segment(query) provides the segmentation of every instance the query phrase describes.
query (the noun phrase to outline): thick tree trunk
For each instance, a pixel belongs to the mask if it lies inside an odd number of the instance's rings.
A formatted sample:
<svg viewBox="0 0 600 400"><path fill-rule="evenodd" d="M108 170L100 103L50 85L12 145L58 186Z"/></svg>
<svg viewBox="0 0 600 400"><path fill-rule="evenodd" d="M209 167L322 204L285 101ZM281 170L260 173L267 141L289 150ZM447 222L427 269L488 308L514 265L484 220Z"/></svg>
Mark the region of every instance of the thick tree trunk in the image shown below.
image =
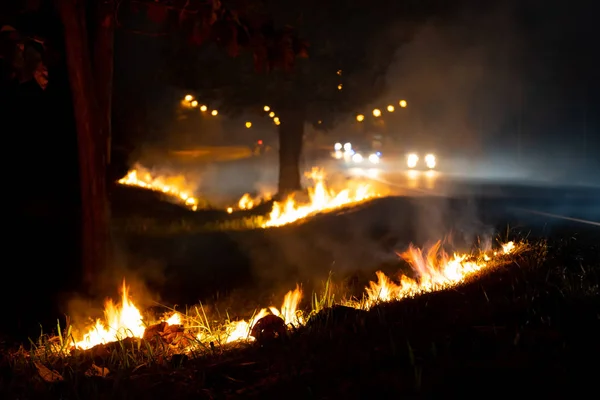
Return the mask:
<svg viewBox="0 0 600 400"><path fill-rule="evenodd" d="M55 0L64 28L66 58L73 101L78 143L82 216L82 230L81 234L83 279L88 289L90 288L95 276L106 267L108 235L108 205L106 191L106 145L100 122L99 111L94 84L85 17L85 2L81 0Z"/></svg>
<svg viewBox="0 0 600 400"><path fill-rule="evenodd" d="M292 107L280 113L281 123L279 127L279 176L278 195L283 196L301 189L300 162L300 158L302 151L305 117L305 113L302 107Z"/></svg>
<svg viewBox="0 0 600 400"><path fill-rule="evenodd" d="M111 162L112 122L112 104L113 82L114 60L114 41L115 19L115 5L113 0L105 0L97 2L96 17L97 25L95 31L95 38L93 46L93 68L96 91L100 113L100 122L106 145L106 162L109 166Z"/></svg>

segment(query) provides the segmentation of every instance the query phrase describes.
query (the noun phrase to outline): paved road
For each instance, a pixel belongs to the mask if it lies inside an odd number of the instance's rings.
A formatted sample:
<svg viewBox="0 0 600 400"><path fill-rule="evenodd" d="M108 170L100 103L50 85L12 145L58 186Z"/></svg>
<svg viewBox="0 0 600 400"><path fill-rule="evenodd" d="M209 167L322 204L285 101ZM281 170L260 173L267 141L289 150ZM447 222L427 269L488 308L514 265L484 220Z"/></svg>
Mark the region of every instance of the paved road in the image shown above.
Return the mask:
<svg viewBox="0 0 600 400"><path fill-rule="evenodd" d="M558 219L600 227L600 188L596 187L556 184L544 182L507 180L492 180L476 179L467 175L452 175L437 171L410 171L402 170L390 171L371 169L353 169L346 172L351 176L364 177L379 185L389 188L389 194L415 197L426 196L475 199L485 201L485 199L504 199L504 203L513 213L534 215L541 219Z"/></svg>

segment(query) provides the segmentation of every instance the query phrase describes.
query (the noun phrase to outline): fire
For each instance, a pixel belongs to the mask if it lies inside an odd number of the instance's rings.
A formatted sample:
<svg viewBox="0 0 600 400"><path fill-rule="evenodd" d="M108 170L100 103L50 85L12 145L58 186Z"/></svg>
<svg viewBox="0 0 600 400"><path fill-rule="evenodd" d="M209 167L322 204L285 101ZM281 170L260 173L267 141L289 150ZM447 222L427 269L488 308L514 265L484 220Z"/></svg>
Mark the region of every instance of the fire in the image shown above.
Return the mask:
<svg viewBox="0 0 600 400"><path fill-rule="evenodd" d="M328 188L325 182L325 175L323 169L313 168L310 172L306 174L314 183L313 187L308 189L310 201L306 204L298 204L294 199L293 195L288 197L283 203L275 202L268 220L264 223L263 227L275 227L285 225L324 211L328 211L352 204L355 204L377 196L370 185L365 183L358 184L352 189L349 188L336 192Z"/></svg>
<svg viewBox="0 0 600 400"><path fill-rule="evenodd" d="M226 343L256 340L251 335L252 330L258 321L270 314L280 317L287 326L296 326L305 324L305 315L299 307L301 302L303 293L299 285L285 295L280 308L272 306L260 309L248 320L232 321L215 328L208 326L208 318L200 323L191 316L175 312L153 324L143 320L142 314L131 298L128 287L124 280L121 289L121 302L115 303L109 299L105 303L104 318L96 320L92 326L80 337L75 337L74 348L89 349L97 345L118 341L127 338L143 338L147 327L155 327L161 323L176 329L168 332L178 332L206 345L213 342ZM425 293L454 287L480 271L491 268L506 261L505 256L515 254L525 248L523 244L507 242L497 251L480 252L472 255L455 253L450 255L443 251L440 240L425 251L412 245L400 255L411 267L414 273L414 278L402 275L395 281L380 271L376 272L377 282L371 281L365 289L363 301L349 300L341 303L347 306L368 309L378 303L399 300ZM181 351L188 351L192 349L192 344L186 344Z"/></svg>
<svg viewBox="0 0 600 400"><path fill-rule="evenodd" d="M139 309L134 305L129 296L129 289L124 280L121 289L122 295L121 303L117 304L113 303L112 299L107 299L105 304L104 315L104 320L97 319L92 327L83 335L82 339L75 343L75 348L88 349L97 345L116 341L131 337L142 338L145 330L145 326Z"/></svg>
<svg viewBox="0 0 600 400"><path fill-rule="evenodd" d="M441 249L442 242L438 241L426 251L410 245L408 250L398 255L410 265L417 277L413 279L404 275L399 276L399 283L395 283L381 271L376 272L378 280L370 283L366 290L366 302L365 307L369 308L378 302L385 302L414 296L422 293L442 290L462 283L469 277L482 270L491 266L494 260L490 255L483 253L477 257L466 254L459 254L455 253L451 256ZM493 257L510 254L516 251L517 247L514 242L509 242L502 245L502 250L492 253Z"/></svg>
<svg viewBox="0 0 600 400"><path fill-rule="evenodd" d="M268 193L262 194L254 198L248 193L245 193L239 200L237 206L239 210L250 210L266 201L270 200L272 196ZM233 207L229 207L227 210L229 214L233 211Z"/></svg>
<svg viewBox="0 0 600 400"><path fill-rule="evenodd" d="M119 184L131 186L135 186L163 193L177 198L194 211L198 209L198 199L190 194L193 192L186 187L185 177L179 176L169 176L171 177L159 176L155 177L146 169L139 165L128 172L126 176L118 181Z"/></svg>
<svg viewBox="0 0 600 400"><path fill-rule="evenodd" d="M281 318L287 325L300 325L304 324L304 319L298 307L302 298L302 291L298 285L294 290L291 290L285 295L283 303L280 309L272 306L267 309L261 309L253 318L248 321L243 320L231 323L228 329L228 334L226 342L229 343L245 339L254 340L250 333L256 322L270 313Z"/></svg>

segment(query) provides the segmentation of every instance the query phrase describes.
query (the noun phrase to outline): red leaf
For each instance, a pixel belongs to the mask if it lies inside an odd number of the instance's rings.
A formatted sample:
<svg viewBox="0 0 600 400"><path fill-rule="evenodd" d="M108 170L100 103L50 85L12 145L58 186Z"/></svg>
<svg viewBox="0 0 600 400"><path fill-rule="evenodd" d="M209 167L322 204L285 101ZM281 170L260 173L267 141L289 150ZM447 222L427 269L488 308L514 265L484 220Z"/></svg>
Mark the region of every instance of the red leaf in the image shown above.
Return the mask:
<svg viewBox="0 0 600 400"><path fill-rule="evenodd" d="M167 8L162 5L151 3L149 3L147 9L147 15L150 20L155 23L159 24L164 22L167 16Z"/></svg>

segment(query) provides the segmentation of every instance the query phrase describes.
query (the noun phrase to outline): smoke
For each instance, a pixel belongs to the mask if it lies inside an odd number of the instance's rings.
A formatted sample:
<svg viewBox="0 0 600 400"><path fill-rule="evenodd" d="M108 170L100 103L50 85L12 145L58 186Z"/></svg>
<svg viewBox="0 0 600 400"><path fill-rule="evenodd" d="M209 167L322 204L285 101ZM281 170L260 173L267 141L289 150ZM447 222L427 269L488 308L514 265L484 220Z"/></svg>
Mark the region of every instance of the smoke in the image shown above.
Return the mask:
<svg viewBox="0 0 600 400"><path fill-rule="evenodd" d="M396 123L395 130L401 137L419 146L437 146L439 151L458 152L474 155L481 150L486 138L514 117L516 85L520 80L519 71L515 68L516 58L520 51L520 44L511 9L495 7L484 11L464 11L445 21L432 20L417 30L411 42L400 47L397 52L396 60L389 69L387 77L389 95L408 99L409 105L402 120Z"/></svg>

